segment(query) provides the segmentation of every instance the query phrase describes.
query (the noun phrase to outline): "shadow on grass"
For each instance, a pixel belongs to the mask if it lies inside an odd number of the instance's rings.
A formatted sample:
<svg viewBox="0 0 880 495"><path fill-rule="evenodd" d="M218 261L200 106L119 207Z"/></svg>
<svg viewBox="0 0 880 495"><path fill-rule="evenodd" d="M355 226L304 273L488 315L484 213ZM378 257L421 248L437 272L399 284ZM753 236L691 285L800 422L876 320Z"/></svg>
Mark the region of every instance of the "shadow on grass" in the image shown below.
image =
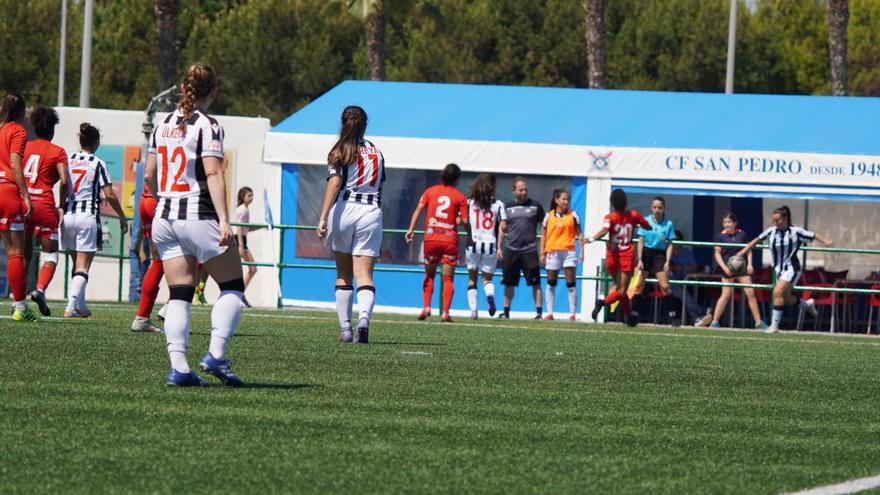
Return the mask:
<svg viewBox="0 0 880 495"><path fill-rule="evenodd" d="M262 335L246 333L234 333L233 338L243 337L247 338L248 337L256 337L260 338L270 336L268 335ZM193 335L210 336L212 332L208 331L191 331L190 334Z"/></svg>
<svg viewBox="0 0 880 495"><path fill-rule="evenodd" d="M439 343L417 342L411 342L393 341L383 342L375 341L371 340L369 345L399 345L422 346L446 346L448 343Z"/></svg>
<svg viewBox="0 0 880 495"><path fill-rule="evenodd" d="M314 388L321 387L321 385L303 384L267 383L246 383L241 389L268 389L291 390Z"/></svg>

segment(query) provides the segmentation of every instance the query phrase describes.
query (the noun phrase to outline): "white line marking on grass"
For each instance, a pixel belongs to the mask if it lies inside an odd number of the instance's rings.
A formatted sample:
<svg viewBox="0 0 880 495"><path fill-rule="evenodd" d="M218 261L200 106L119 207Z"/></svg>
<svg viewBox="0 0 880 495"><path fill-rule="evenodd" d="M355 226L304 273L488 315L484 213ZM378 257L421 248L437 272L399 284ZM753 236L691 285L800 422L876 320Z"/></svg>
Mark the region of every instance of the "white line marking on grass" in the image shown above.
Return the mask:
<svg viewBox="0 0 880 495"><path fill-rule="evenodd" d="M823 486L801 491L788 493L782 495L836 495L851 494L875 488L880 487L880 476L869 477L852 480L832 485Z"/></svg>
<svg viewBox="0 0 880 495"><path fill-rule="evenodd" d="M55 317L51 317L41 316L40 321L60 321L81 323L92 318L73 318ZM0 315L0 319L5 319L12 320L12 315ZM39 321L34 322L21 322L24 323L39 323Z"/></svg>
<svg viewBox="0 0 880 495"><path fill-rule="evenodd" d="M569 325L565 327L548 325L534 326L519 326L507 324L488 324L457 322L449 328L459 327L548 331L576 333L588 333L679 338L696 338L730 340L745 340L750 341L817 344L828 345L844 345L880 347L880 341L876 341L876 337L871 338L861 335L839 334L829 334L822 338L810 339L796 339L783 337L787 333L794 335L805 335L797 332L784 332L775 336L758 337L763 331L743 329L718 331L729 335L696 334L650 331L652 330L640 331L575 327ZM331 317L323 317L299 315L246 314L245 316L252 316L279 319L302 320L317 320L331 322L336 320ZM437 321L408 321L373 319L372 322L387 325L436 325ZM867 339L874 340L867 343Z"/></svg>
<svg viewBox="0 0 880 495"><path fill-rule="evenodd" d="M434 355L430 352L418 351L401 351L401 355L423 356L430 356Z"/></svg>

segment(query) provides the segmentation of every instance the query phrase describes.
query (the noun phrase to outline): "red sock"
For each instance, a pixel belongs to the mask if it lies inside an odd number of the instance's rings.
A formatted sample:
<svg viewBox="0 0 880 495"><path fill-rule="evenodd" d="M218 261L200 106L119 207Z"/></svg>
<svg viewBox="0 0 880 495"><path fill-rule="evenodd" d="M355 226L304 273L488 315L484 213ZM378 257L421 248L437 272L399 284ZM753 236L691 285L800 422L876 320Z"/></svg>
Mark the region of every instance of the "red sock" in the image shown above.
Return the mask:
<svg viewBox="0 0 880 495"><path fill-rule="evenodd" d="M621 291L616 289L608 293L604 301L605 304L608 305L612 304L620 299L622 295Z"/></svg>
<svg viewBox="0 0 880 495"><path fill-rule="evenodd" d="M150 265L144 276L141 289L141 297L138 310L137 315L145 318L149 318L159 291L159 284L164 274L163 266L161 260L153 260Z"/></svg>
<svg viewBox="0 0 880 495"><path fill-rule="evenodd" d="M621 306L625 316L629 317L632 313L630 298L624 293L620 300L620 306Z"/></svg>
<svg viewBox="0 0 880 495"><path fill-rule="evenodd" d="M27 281L26 274L26 267L23 255L9 255L7 265L7 274L10 287L12 291L14 302L19 302L25 300L26 285Z"/></svg>
<svg viewBox="0 0 880 495"><path fill-rule="evenodd" d="M452 275L442 275L443 284L442 305L442 310L443 314L447 314L450 308L453 296L454 290L454 283Z"/></svg>
<svg viewBox="0 0 880 495"><path fill-rule="evenodd" d="M432 304L431 303L434 287L434 278L426 275L423 282L423 307L430 308Z"/></svg>
<svg viewBox="0 0 880 495"><path fill-rule="evenodd" d="M36 286L38 290L43 291L47 288L53 277L56 269L56 263L48 262L42 265L39 271L38 280Z"/></svg>

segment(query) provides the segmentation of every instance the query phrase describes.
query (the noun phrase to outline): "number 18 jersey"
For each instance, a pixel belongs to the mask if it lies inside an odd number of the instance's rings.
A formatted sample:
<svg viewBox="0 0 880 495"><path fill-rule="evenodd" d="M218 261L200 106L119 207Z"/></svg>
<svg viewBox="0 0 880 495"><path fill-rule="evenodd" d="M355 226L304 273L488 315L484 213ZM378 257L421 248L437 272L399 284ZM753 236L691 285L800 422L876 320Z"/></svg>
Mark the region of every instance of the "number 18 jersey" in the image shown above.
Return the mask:
<svg viewBox="0 0 880 495"><path fill-rule="evenodd" d="M169 115L154 129L150 143L149 153L154 154L157 162L158 202L155 216L171 220L217 220L218 217L209 193L203 159L207 157L224 159L224 132L217 120L198 110L194 110L191 117L186 123L185 132L179 129L178 124L183 118L183 112L178 109Z"/></svg>
<svg viewBox="0 0 880 495"><path fill-rule="evenodd" d="M475 252L480 253L494 253L497 248L497 237L499 224L503 220L507 220L506 210L502 201L495 199L488 209L483 209L471 199L468 200L469 214L469 222L471 229L474 244L471 249Z"/></svg>

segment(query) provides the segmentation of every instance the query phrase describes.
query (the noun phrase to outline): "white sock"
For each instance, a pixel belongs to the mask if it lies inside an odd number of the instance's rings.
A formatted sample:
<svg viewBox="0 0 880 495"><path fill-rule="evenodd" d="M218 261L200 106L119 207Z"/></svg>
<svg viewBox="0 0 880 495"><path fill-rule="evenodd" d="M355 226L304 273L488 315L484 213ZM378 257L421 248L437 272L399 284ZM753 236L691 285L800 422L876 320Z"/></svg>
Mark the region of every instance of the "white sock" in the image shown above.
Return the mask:
<svg viewBox="0 0 880 495"><path fill-rule="evenodd" d="M354 294L352 286L348 285L343 286L336 286L335 294L336 300L336 307L340 328L350 330L352 326L351 323L352 308L353 294Z"/></svg>
<svg viewBox="0 0 880 495"><path fill-rule="evenodd" d="M375 286L364 286L358 287L357 299L359 311L360 311L358 324L358 328L368 328L372 314L375 302Z"/></svg>
<svg viewBox="0 0 880 495"><path fill-rule="evenodd" d="M548 283L546 290L546 303L547 313L552 315L553 313L555 301L555 285L549 285Z"/></svg>
<svg viewBox="0 0 880 495"><path fill-rule="evenodd" d="M209 349L209 353L216 359L223 359L225 355L228 341L234 333L240 319L242 308L242 301L243 293L236 290L222 290L219 295L214 304L211 315L212 327Z"/></svg>
<svg viewBox="0 0 880 495"><path fill-rule="evenodd" d="M78 297L77 295L76 303L77 307L81 309L87 309L86 298L86 290L88 282L88 278L86 277L80 287Z"/></svg>
<svg viewBox="0 0 880 495"><path fill-rule="evenodd" d="M772 315L772 321L771 326L775 328L778 328L782 318L783 310L781 309L774 309Z"/></svg>
<svg viewBox="0 0 880 495"><path fill-rule="evenodd" d="M165 324L165 332L167 347L172 368L181 373L188 373L191 371L188 365L186 356L189 338L190 314L190 310L191 302L177 299L168 300Z"/></svg>
<svg viewBox="0 0 880 495"><path fill-rule="evenodd" d="M77 272L73 277L70 285L67 308L68 311L74 311L77 307L81 307L81 304L77 300L82 290L83 286L86 282L86 278Z"/></svg>
<svg viewBox="0 0 880 495"><path fill-rule="evenodd" d="M573 316L576 314L577 296L577 290L576 286L574 287L568 287L568 299L570 308L570 312Z"/></svg>
<svg viewBox="0 0 880 495"><path fill-rule="evenodd" d="M468 288L467 296L469 308L472 312L477 310L477 300L478 292L476 287Z"/></svg>
<svg viewBox="0 0 880 495"><path fill-rule="evenodd" d="M12 305L14 310L16 309L23 312L27 309L27 305L25 300L21 300L23 301L14 301Z"/></svg>
<svg viewBox="0 0 880 495"><path fill-rule="evenodd" d="M484 282L483 287L485 294L487 298L492 297L494 298L495 293L495 289L494 284L490 281L486 282Z"/></svg>

